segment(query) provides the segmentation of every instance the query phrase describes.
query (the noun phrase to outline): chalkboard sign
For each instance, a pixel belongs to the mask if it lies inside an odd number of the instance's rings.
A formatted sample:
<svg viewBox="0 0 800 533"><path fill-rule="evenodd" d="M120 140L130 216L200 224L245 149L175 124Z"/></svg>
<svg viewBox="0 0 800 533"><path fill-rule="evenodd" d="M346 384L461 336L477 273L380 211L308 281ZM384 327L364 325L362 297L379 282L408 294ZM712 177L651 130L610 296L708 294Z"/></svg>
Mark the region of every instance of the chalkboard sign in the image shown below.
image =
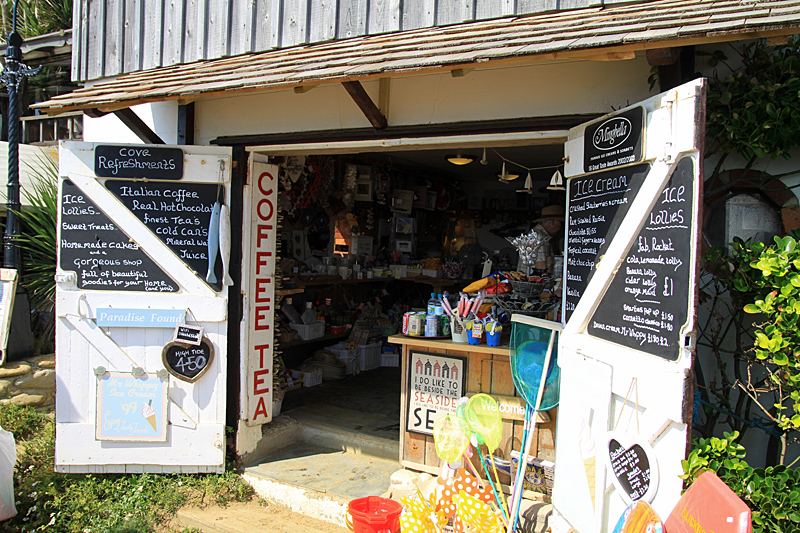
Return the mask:
<svg viewBox="0 0 800 533"><path fill-rule="evenodd" d="M165 367L170 373L179 379L189 382L195 382L207 372L211 365L214 355L213 347L211 343L207 338L203 338L200 346L190 346L180 343L170 343L165 346L162 352L162 360Z"/></svg>
<svg viewBox="0 0 800 533"><path fill-rule="evenodd" d="M108 180L105 185L120 201L182 260L204 280L208 271L209 243L209 226L213 207L218 195L223 192L218 184L180 182L178 183L150 182L137 182L129 180ZM222 279L222 266L215 249L214 262L217 279ZM219 289L221 284L212 285Z"/></svg>
<svg viewBox="0 0 800 533"><path fill-rule="evenodd" d="M692 249L694 160L689 156L680 160L646 220L642 228L591 319L587 331L591 335L671 360L678 360L681 342L681 328L688 318L690 277L692 272Z"/></svg>
<svg viewBox="0 0 800 533"><path fill-rule="evenodd" d="M69 180L62 182L60 238L59 244L60 254L59 266L63 271L76 271L78 288L96 290L164 292L176 292L180 287L145 254L143 250L110 220L82 191Z"/></svg>
<svg viewBox="0 0 800 533"><path fill-rule="evenodd" d="M612 480L619 490L621 490L628 501L651 500L650 495L656 492L650 488L654 488L657 481L653 473L656 465L652 465L646 449L638 443L627 447L611 436L608 441L608 456L610 468L614 476Z"/></svg>
<svg viewBox="0 0 800 533"><path fill-rule="evenodd" d="M569 319L593 274L598 258L604 255L610 243L610 237L614 235L619 227L650 169L650 165L645 164L583 177L569 179L568 221L566 243L565 321Z"/></svg>
<svg viewBox="0 0 800 533"><path fill-rule="evenodd" d="M184 155L182 150L178 148L173 148L146 146L120 146L100 145L95 148L95 173L98 177L121 178L142 178L166 180L179 180L183 177L184 163Z"/></svg>
<svg viewBox="0 0 800 533"><path fill-rule="evenodd" d="M584 133L584 172L594 172L600 170L604 170L641 161L643 153L643 128L645 112L643 107L639 106L620 113L600 120L587 126Z"/></svg>
<svg viewBox="0 0 800 533"><path fill-rule="evenodd" d="M182 343L182 344L198 346L201 344L204 332L204 328L199 326L194 326L186 324L177 324L171 342Z"/></svg>
<svg viewBox="0 0 800 533"><path fill-rule="evenodd" d="M135 376L129 373L107 372L97 378L96 439L114 441L144 441L165 442L167 438L167 426L168 380L160 378L154 374Z"/></svg>

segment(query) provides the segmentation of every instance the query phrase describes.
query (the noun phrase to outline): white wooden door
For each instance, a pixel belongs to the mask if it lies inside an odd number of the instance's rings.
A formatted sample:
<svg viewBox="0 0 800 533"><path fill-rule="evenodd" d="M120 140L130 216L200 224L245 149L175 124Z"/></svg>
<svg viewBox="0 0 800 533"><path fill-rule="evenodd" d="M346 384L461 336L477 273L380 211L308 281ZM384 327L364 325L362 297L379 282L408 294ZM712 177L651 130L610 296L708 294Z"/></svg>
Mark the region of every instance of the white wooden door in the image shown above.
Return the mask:
<svg viewBox="0 0 800 533"><path fill-rule="evenodd" d="M67 142L61 144L59 182L59 241L56 298L57 329L56 470L62 472L216 472L224 471L227 321L227 286L207 273L208 256L217 257L217 250L209 250L209 235L220 229L212 224L216 202L227 204L230 194L231 150L213 147L113 146ZM186 381L166 371L164 348L172 339L174 315L183 317L177 321L202 328L211 351L203 356L180 357L176 364L185 371L208 369ZM216 257L212 268L218 279L224 260ZM100 382L106 384L99 398Z"/></svg>
<svg viewBox="0 0 800 533"><path fill-rule="evenodd" d="M697 80L571 130L565 150L568 188L565 271L565 327L558 346L562 380L557 433L553 531L599 532L612 530L629 502L647 500L664 520L682 494L681 461L685 456L691 428L692 383L691 372L695 338L695 285L699 218L702 190L702 147L705 93L705 80Z"/></svg>

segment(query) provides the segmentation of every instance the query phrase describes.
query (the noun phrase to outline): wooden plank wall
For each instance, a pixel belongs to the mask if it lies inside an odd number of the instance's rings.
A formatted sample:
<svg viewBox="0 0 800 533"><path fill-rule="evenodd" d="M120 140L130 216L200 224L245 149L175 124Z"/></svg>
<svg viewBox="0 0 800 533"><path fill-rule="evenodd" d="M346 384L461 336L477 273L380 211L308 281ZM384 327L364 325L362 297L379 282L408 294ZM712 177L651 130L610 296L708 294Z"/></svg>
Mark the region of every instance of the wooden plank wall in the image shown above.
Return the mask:
<svg viewBox="0 0 800 533"><path fill-rule="evenodd" d="M73 7L73 80L82 81L114 76L129 72L317 42L511 16L618 3L623 0L334 0L323 2L315 0L75 0Z"/></svg>
<svg viewBox="0 0 800 533"><path fill-rule="evenodd" d="M428 472L438 472L441 461L436 453L433 437L413 433L405 432L406 400L409 356L412 351L419 351L464 357L468 353L464 350L440 349L423 346L404 345L402 361L401 439L403 439L402 449L404 465L413 467L410 463L425 466ZM514 387L508 355L491 354L472 352L467 357L467 393L472 394L481 392L496 396L518 396ZM555 461L554 443L557 414L557 407L547 412L549 421L537 423L531 454L544 460ZM503 436L500 445L494 454L499 458L510 460L511 449L520 451L523 431L523 421L504 420ZM500 483L509 484L508 476L500 475ZM477 471L482 472L482 468L476 456L474 462Z"/></svg>

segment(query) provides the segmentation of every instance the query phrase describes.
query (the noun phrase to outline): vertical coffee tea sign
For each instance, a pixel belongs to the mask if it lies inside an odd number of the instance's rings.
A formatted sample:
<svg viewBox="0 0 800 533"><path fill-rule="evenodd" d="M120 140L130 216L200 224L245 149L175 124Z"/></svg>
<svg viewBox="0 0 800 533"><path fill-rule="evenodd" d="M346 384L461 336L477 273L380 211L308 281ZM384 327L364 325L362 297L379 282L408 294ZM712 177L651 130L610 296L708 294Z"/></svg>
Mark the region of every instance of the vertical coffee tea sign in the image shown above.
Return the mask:
<svg viewBox="0 0 800 533"><path fill-rule="evenodd" d="M278 223L277 199L278 195L278 166L260 162L258 154L253 154L251 163L250 174L244 196L242 279L247 281L243 286L245 309L246 314L242 322L242 408L241 417L247 425L255 426L270 422L272 418L274 336L276 252Z"/></svg>

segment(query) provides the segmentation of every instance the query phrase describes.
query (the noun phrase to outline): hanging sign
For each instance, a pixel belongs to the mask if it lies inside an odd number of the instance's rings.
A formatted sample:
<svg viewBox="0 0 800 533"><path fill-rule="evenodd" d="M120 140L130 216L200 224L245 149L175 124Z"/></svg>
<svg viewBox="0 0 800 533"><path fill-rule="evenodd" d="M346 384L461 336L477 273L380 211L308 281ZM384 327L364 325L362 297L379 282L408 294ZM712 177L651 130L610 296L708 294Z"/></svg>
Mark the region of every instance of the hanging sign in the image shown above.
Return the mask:
<svg viewBox="0 0 800 533"><path fill-rule="evenodd" d="M204 328L185 324L177 324L171 340L173 342L189 345L200 346L204 332Z"/></svg>
<svg viewBox="0 0 800 533"><path fill-rule="evenodd" d="M167 440L167 423L168 379L163 379L154 374L147 374L137 377L129 373L107 372L97 377L96 439L114 441L146 441L163 442Z"/></svg>
<svg viewBox="0 0 800 533"><path fill-rule="evenodd" d="M179 180L183 177L184 161L184 155L182 149L150 146L121 146L99 145L95 149L95 173L98 177L121 178L142 178L168 180Z"/></svg>
<svg viewBox="0 0 800 533"><path fill-rule="evenodd" d="M194 382L200 379L209 369L214 356L214 351L211 343L207 338L203 338L199 346L189 346L179 343L170 343L165 346L162 352L162 361L167 371L177 378L187 382Z"/></svg>
<svg viewBox="0 0 800 533"><path fill-rule="evenodd" d="M612 481L619 492L628 503L640 500L650 502L654 498L658 484L658 472L655 454L648 442L631 442L623 436L610 432L607 439L607 463L611 473Z"/></svg>
<svg viewBox="0 0 800 533"><path fill-rule="evenodd" d="M172 328L181 323L185 320L186 310L140 309L99 308L96 313L96 322L98 327L128 327L151 328Z"/></svg>
<svg viewBox="0 0 800 533"><path fill-rule="evenodd" d="M160 292L177 292L179 287L127 234L120 229L75 185L66 178L62 184L59 235L59 265L62 270L76 272L78 289L93 290Z"/></svg>
<svg viewBox="0 0 800 533"><path fill-rule="evenodd" d="M641 161L643 153L643 129L645 113L644 107L638 106L586 126L584 137L584 172L592 172L608 169Z"/></svg>
<svg viewBox="0 0 800 533"><path fill-rule="evenodd" d="M408 400L407 411L407 431L432 436L435 422L441 417L448 414L455 414L458 400L464 395L466 379L466 358L421 352L412 352L410 358L407 396Z"/></svg>

